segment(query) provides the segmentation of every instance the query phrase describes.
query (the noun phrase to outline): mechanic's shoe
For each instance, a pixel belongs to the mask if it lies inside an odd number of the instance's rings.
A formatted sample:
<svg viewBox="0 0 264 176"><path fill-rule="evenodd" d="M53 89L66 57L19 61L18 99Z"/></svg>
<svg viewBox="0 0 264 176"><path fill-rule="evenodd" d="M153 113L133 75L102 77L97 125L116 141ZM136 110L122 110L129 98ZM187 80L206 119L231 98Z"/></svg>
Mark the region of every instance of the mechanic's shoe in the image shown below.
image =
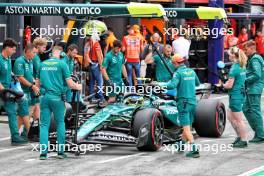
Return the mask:
<svg viewBox="0 0 264 176"><path fill-rule="evenodd" d="M59 159L63 159L67 158L67 155L63 153L59 153L58 156Z"/></svg>
<svg viewBox="0 0 264 176"><path fill-rule="evenodd" d="M15 145L14 146L18 145L22 145L27 143L27 141L21 137L19 136L14 136L16 137L12 137L11 141L11 145Z"/></svg>
<svg viewBox="0 0 264 176"><path fill-rule="evenodd" d="M199 151L197 150L195 151L191 151L189 152L184 156L194 158L199 158L200 156Z"/></svg>
<svg viewBox="0 0 264 176"><path fill-rule="evenodd" d="M182 153L185 151L185 143L187 142L183 141L179 141L175 143L175 148L177 152Z"/></svg>
<svg viewBox="0 0 264 176"><path fill-rule="evenodd" d="M20 134L20 137L24 139L26 141L28 141L28 138L27 133L28 132L24 131Z"/></svg>
<svg viewBox="0 0 264 176"><path fill-rule="evenodd" d="M40 154L39 159L40 160L46 160L47 158L47 154Z"/></svg>
<svg viewBox="0 0 264 176"><path fill-rule="evenodd" d="M184 156L194 158L199 158L200 156L199 151L196 145L197 144L192 143L191 145L191 149L192 148L190 152L189 152Z"/></svg>
<svg viewBox="0 0 264 176"><path fill-rule="evenodd" d="M253 139L248 142L250 143L264 143L264 138L254 137Z"/></svg>
<svg viewBox="0 0 264 176"><path fill-rule="evenodd" d="M240 141L234 144L233 145L234 148L244 148L248 146L247 141Z"/></svg>
<svg viewBox="0 0 264 176"><path fill-rule="evenodd" d="M233 145L242 140L241 139L240 136L239 138L238 136L232 144L233 144Z"/></svg>

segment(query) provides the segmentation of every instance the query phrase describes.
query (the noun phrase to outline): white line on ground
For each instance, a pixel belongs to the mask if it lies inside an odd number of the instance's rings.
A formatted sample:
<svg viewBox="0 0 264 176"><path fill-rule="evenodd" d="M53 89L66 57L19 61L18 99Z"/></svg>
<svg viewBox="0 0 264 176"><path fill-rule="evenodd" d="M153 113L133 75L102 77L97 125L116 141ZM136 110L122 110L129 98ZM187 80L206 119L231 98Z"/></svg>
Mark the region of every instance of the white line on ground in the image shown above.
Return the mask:
<svg viewBox="0 0 264 176"><path fill-rule="evenodd" d="M214 140L203 140L201 141L198 142L201 143L212 142Z"/></svg>
<svg viewBox="0 0 264 176"><path fill-rule="evenodd" d="M0 142L1 141L9 140L10 138L11 137L6 137L4 138L0 138Z"/></svg>
<svg viewBox="0 0 264 176"><path fill-rule="evenodd" d="M133 157L139 156L144 154L146 153L138 153L136 154L128 155L124 156L111 159L107 160L105 160L97 162L98 164L102 164L105 163L119 160Z"/></svg>
<svg viewBox="0 0 264 176"><path fill-rule="evenodd" d="M13 148L2 149L1 148L0 153L8 151L16 150L21 149L27 148L30 146L22 146Z"/></svg>
<svg viewBox="0 0 264 176"><path fill-rule="evenodd" d="M37 159L32 159L34 158L25 160L27 162L31 161L35 161Z"/></svg>
<svg viewBox="0 0 264 176"><path fill-rule="evenodd" d="M239 175L237 176L246 176L251 175L264 169L264 166L261 166L259 167L246 172Z"/></svg>

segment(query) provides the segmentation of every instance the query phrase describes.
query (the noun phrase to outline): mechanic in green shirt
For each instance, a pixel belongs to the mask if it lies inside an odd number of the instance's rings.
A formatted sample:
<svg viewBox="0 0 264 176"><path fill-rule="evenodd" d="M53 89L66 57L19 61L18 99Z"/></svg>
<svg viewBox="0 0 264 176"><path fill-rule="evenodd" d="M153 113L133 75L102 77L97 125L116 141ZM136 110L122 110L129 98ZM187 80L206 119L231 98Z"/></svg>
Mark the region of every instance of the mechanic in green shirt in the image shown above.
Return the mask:
<svg viewBox="0 0 264 176"><path fill-rule="evenodd" d="M0 90L7 89L9 89L11 85L11 74L12 70L11 59L10 57L16 52L17 44L17 42L10 38L7 38L3 43L3 48L0 57ZM3 106L8 116L8 120L10 131L11 137L11 141L12 145L21 144L25 143L27 141L26 140L19 136L19 135L16 112L16 106L15 102L11 101L6 101Z"/></svg>
<svg viewBox="0 0 264 176"><path fill-rule="evenodd" d="M78 46L74 44L72 44L68 46L67 51L67 55L66 53L62 59L67 65L69 69L71 75L72 73L73 75L74 65L74 58L77 56L78 52ZM71 102L72 100L72 93L70 88L66 85L66 100L67 102Z"/></svg>
<svg viewBox="0 0 264 176"><path fill-rule="evenodd" d="M36 79L36 75L39 70L40 65L41 61L39 54L44 54L45 50L46 52L47 43L47 39L38 37L34 39L33 43L37 49L37 53L33 59L32 61L33 65L33 73L34 79ZM40 115L40 107L39 102L40 104L40 98L36 96L32 96L31 98L30 109L30 117L32 117L36 120L39 119ZM33 95L32 93L31 95Z"/></svg>
<svg viewBox="0 0 264 176"><path fill-rule="evenodd" d="M64 154L65 136L65 125L64 121L65 107L65 99L63 98L65 95L65 81L71 89L79 90L83 89L81 84L74 83L71 77L68 67L65 62L60 60L60 55L62 51L62 47L56 45L52 50L52 57L49 59L41 63L40 68L39 74L37 74L37 85L40 85L41 91L40 110L41 108L40 123L40 159L43 160L47 159L48 145L49 126L50 126L51 113L55 114L54 115L57 130L58 152L58 156L61 160L67 156Z"/></svg>
<svg viewBox="0 0 264 176"><path fill-rule="evenodd" d="M39 94L39 88L35 85L34 84L35 81L33 75L33 67L32 60L36 54L37 50L33 44L28 44L27 46L26 44L24 51L24 55L21 56L15 60L14 67L14 74L16 75L18 79L21 84L22 89L24 93L24 97L18 103L18 128L20 129L21 125L24 124L24 129L21 135L22 137L27 138L27 134L29 130L30 126L29 111L29 107L31 103L31 97L40 95Z"/></svg>
<svg viewBox="0 0 264 176"><path fill-rule="evenodd" d="M195 72L190 68L188 68L184 65L185 59L180 56L179 54L175 54L172 58L172 62L173 64L177 69L173 76L173 77L169 82L165 83L156 83L160 86L162 86L168 89L177 89L177 107L179 114L179 118L180 124L183 128L182 140L180 143L176 143L176 147L181 147L176 149L181 150L182 150L182 148L187 141L191 144L191 151L190 151L185 155L188 157L193 157L195 158L200 156L199 153L198 147L194 144L194 140L193 136L191 132L191 126L194 120L194 115L197 102L196 101L196 92L195 87L200 85L200 82Z"/></svg>
<svg viewBox="0 0 264 176"><path fill-rule="evenodd" d="M172 77L168 70L165 66L163 62L159 56L157 55L153 56L152 52L151 52L146 56L145 61L146 64L150 64L155 63L156 65L156 81L161 82L166 82L170 80L171 80ZM176 71L176 67L173 65L171 60L172 48L170 45L166 45L163 50L163 52L162 56L167 64L171 70L171 71L175 72Z"/></svg>
<svg viewBox="0 0 264 176"><path fill-rule="evenodd" d="M248 58L246 69L246 100L243 107L243 111L249 123L249 124L255 133L254 138L248 142L255 143L263 143L264 141L264 135L263 122L261 110L261 95L263 90L264 84L264 63L262 58L260 55L256 54L256 45L254 41L250 41L244 44L246 56L247 54Z"/></svg>
<svg viewBox="0 0 264 176"><path fill-rule="evenodd" d="M106 80L107 86L112 86L110 87L116 90L116 91L107 92L105 93L109 94L109 98L108 102L111 103L115 102L116 100L116 93L121 92L122 90L123 85L122 74L123 72L124 79L128 82L126 69L124 63L125 65L125 60L123 55L121 51L122 45L120 41L119 40L115 40L113 43L113 47L111 51L107 53L104 59L103 64L103 68L102 73L105 80ZM107 87L106 92L108 89Z"/></svg>
<svg viewBox="0 0 264 176"><path fill-rule="evenodd" d="M233 143L233 147L242 148L247 147L247 139L246 126L243 120L243 114L242 109L245 98L245 85L244 87L246 76L246 68L247 57L243 51L237 47L234 47L229 50L228 55L229 53L229 60L234 63L231 68L229 73L229 77L228 81L222 86L226 89L228 89L229 101L229 112L228 117L237 135L237 137Z"/></svg>

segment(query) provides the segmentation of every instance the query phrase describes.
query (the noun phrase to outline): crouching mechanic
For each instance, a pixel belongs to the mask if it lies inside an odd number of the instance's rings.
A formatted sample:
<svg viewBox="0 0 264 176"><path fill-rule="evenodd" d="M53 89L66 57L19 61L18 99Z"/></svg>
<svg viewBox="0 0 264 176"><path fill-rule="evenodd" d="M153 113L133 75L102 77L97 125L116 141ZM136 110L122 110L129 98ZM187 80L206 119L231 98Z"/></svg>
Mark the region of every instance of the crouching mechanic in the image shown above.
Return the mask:
<svg viewBox="0 0 264 176"><path fill-rule="evenodd" d="M184 65L185 59L180 56L181 55L175 54L172 58L172 62L175 67L177 67L177 69L173 76L173 77L169 82L165 83L157 83L157 85L166 87L168 89L174 89L176 88L178 93L177 100L177 106L179 114L179 118L180 124L183 128L182 141L175 144L178 150L183 148L185 143L189 142L191 146L191 151L190 151L185 155L188 157L193 157L195 158L200 156L199 151L197 147L194 143L194 139L192 134L191 131L191 126L194 120L194 115L197 102L196 103L196 98L195 87L200 85L200 82L196 74L192 69L188 68Z"/></svg>
<svg viewBox="0 0 264 176"><path fill-rule="evenodd" d="M7 89L9 89L11 84L11 73L12 69L11 60L11 56L16 52L17 42L10 38L4 41L3 44L2 52L0 56L0 90ZM3 107L6 112L8 116L8 121L10 130L11 138L11 144L13 145L17 145L22 144L26 142L23 138L19 136L18 126L17 122L16 111L16 103L13 101L7 100L9 101L4 102L4 103Z"/></svg>
<svg viewBox="0 0 264 176"><path fill-rule="evenodd" d="M65 94L65 81L71 89L79 90L83 89L81 84L74 83L72 79L68 68L65 62L60 59L60 55L62 51L62 48L58 46L55 46L52 51L52 57L49 59L41 63L39 72L37 75L38 80L37 81L38 85L40 84L41 89L40 112L41 110L40 121L40 159L43 160L47 159L48 145L49 127L50 125L51 113L55 114L54 115L57 131L58 153L58 157L61 159L68 157L64 154L65 140L65 125L64 121L65 107L64 92Z"/></svg>
<svg viewBox="0 0 264 176"><path fill-rule="evenodd" d="M116 94L115 90L117 90L117 88L121 91L124 84L122 78L122 72L126 82L128 82L126 69L124 63L125 65L125 60L123 55L121 51L122 44L121 43L119 40L115 40L113 43L113 47L111 51L107 53L103 62L103 71L102 69L103 76L106 81L106 85L112 87L110 88L115 89L110 92L112 93L106 92L109 93L109 98L108 103L112 103L116 101ZM105 89L108 90L108 89L109 88Z"/></svg>
<svg viewBox="0 0 264 176"><path fill-rule="evenodd" d="M31 103L31 97L38 96L39 96L39 88L35 85L34 84L35 81L33 77L33 65L32 60L36 54L37 50L33 44L28 44L27 46L26 44L24 51L24 55L21 56L15 60L14 67L14 73L17 77L19 81L21 84L22 89L24 93L24 96L18 104L18 128L20 129L21 125L24 124L24 129L20 136L27 140L27 134L29 130L30 126L29 111L29 107Z"/></svg>

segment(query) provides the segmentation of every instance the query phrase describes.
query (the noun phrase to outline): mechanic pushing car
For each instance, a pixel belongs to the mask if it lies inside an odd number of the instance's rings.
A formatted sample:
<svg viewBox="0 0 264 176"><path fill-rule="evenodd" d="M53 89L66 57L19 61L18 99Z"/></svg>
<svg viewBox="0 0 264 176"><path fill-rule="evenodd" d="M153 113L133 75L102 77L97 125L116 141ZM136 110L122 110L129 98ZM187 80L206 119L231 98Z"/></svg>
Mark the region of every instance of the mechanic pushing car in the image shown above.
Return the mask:
<svg viewBox="0 0 264 176"><path fill-rule="evenodd" d="M245 85L244 87L246 76L246 69L247 57L243 51L237 47L233 47L228 51L229 56L229 60L234 63L231 68L229 74L229 78L227 82L223 85L224 88L228 90L229 100L229 109L230 109L228 117L230 122L234 129L237 135L237 137L233 143L233 147L240 148L248 147L247 146L247 137L246 126L243 120L244 115L242 111L243 103L245 99Z"/></svg>
<svg viewBox="0 0 264 176"><path fill-rule="evenodd" d="M244 46L246 55L248 56L248 60L246 68L246 100L243 107L243 111L249 123L249 124L255 133L254 138L248 142L252 143L263 143L264 141L264 135L263 122L260 103L261 103L261 95L263 90L264 82L264 62L262 58L259 54L256 54L256 45L254 41L247 41Z"/></svg>
<svg viewBox="0 0 264 176"><path fill-rule="evenodd" d="M12 68L11 61L11 57L16 51L17 46L17 42L10 38L9 38L4 41L3 46L2 52L0 56L0 90L7 89L9 89L11 85L11 74ZM26 142L26 140L19 136L19 135L16 112L16 105L14 101L9 100L5 102L3 106L8 116L8 120L11 136L11 144L13 145L17 145L22 144Z"/></svg>
<svg viewBox="0 0 264 176"><path fill-rule="evenodd" d="M191 130L191 126L194 120L194 115L196 107L197 102L196 101L196 94L195 87L200 85L200 82L196 74L191 68L187 68L184 63L185 59L180 56L181 55L175 54L172 58L172 62L173 64L177 69L173 76L173 78L167 83L158 83L156 84L160 86L164 86L168 89L174 89L176 88L178 93L177 98L177 106L179 114L179 118L180 124L183 128L182 141L176 143L176 146L178 150L184 150L184 145L185 147L186 142L189 142L191 146L191 151L189 151L186 155L186 157L191 157L195 158L200 157L199 151L197 146L194 142L194 139Z"/></svg>
<svg viewBox="0 0 264 176"><path fill-rule="evenodd" d="M39 72L37 75L38 81L37 79L37 84L40 85L42 97L41 96L40 107L41 111L40 120L40 160L44 160L47 159L48 145L48 139L49 129L51 117L51 113L55 114L54 115L57 130L58 152L58 158L62 159L68 157L64 154L65 134L65 125L64 121L65 105L65 81L71 89L79 90L83 89L81 84L74 83L70 76L70 73L68 67L65 62L60 60L60 56L63 48L59 46L55 46L52 50L52 57L49 59L41 63Z"/></svg>
<svg viewBox="0 0 264 176"><path fill-rule="evenodd" d="M76 44L72 44L67 47L67 53L63 58L62 60L66 63L69 69L71 75L72 73L73 75L74 65L74 58L77 56L78 52L78 46ZM66 100L67 102L71 102L72 100L72 94L71 90L67 85L66 87Z"/></svg>
<svg viewBox="0 0 264 176"><path fill-rule="evenodd" d="M36 75L39 70L40 62L41 64L40 54L43 54L46 50L47 44L47 40L44 38L40 38L38 37L34 39L33 43L37 49L37 53L33 59L32 61L33 63L33 73L34 79L36 79ZM36 120L39 119L40 113L40 107L39 102L40 104L40 98L37 96L33 96L31 97L30 112L30 117L33 117L35 121Z"/></svg>
<svg viewBox="0 0 264 176"><path fill-rule="evenodd" d="M124 78L128 85L128 81L126 69L124 63L125 65L125 60L123 55L121 51L122 44L121 43L118 39L113 42L113 46L112 51L111 51L107 53L103 62L103 68L102 72L103 76L106 81L107 86L110 86L115 89L117 88L121 91L124 84L122 78L122 72L124 77ZM112 93L110 93L108 103L114 103L116 100L116 93L113 89Z"/></svg>
<svg viewBox="0 0 264 176"><path fill-rule="evenodd" d="M20 129L21 125L24 124L24 128L22 134L21 132L21 137L22 137L27 140L27 134L29 130L30 126L29 111L29 107L31 103L31 97L38 96L39 96L39 88L35 85L35 81L33 75L33 65L32 60L34 57L37 51L36 47L32 44L27 44L25 47L24 51L24 55L21 56L15 60L14 67L14 73L18 79L21 84L21 87L24 93L24 97L18 102L18 128Z"/></svg>
<svg viewBox="0 0 264 176"><path fill-rule="evenodd" d="M150 51L150 53L146 56L145 61L145 63L150 64L155 63L156 65L156 80L159 82L166 82L170 80L171 80L172 77L168 70L163 63L163 62L159 56L160 55L155 55L154 57L152 51ZM163 54L160 56L163 57L165 61L172 71L174 72L176 71L176 67L172 64L171 56L172 52L172 48L170 45L166 45L163 50Z"/></svg>

